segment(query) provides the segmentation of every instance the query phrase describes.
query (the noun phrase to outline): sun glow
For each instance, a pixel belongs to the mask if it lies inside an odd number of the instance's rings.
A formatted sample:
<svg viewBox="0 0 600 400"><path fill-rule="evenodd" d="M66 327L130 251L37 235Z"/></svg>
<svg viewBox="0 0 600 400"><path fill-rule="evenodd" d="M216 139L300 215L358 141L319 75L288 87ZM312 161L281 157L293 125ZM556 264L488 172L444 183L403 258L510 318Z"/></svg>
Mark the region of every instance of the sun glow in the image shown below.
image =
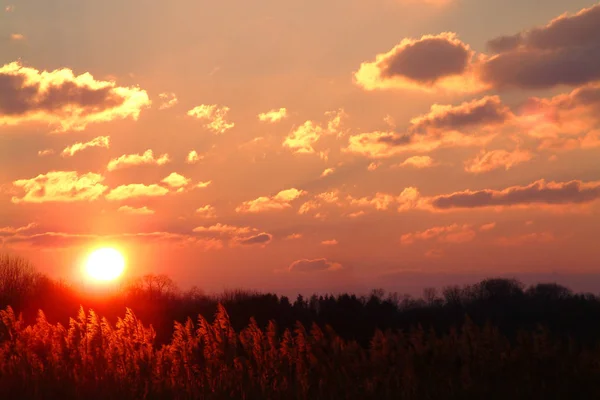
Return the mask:
<svg viewBox="0 0 600 400"><path fill-rule="evenodd" d="M125 268L125 260L121 253L113 248L101 248L91 253L86 261L85 270L88 276L93 279L101 281L111 281L117 279L123 272Z"/></svg>

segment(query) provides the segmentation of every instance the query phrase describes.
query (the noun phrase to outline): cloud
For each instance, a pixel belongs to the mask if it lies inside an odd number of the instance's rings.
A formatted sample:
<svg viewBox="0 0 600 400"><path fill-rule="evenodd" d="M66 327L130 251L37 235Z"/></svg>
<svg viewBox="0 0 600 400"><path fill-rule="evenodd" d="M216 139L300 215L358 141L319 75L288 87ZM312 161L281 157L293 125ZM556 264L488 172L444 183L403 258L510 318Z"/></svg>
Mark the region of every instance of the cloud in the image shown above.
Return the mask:
<svg viewBox="0 0 600 400"><path fill-rule="evenodd" d="M196 214L197 214L204 218L214 218L218 215L216 215L216 210L213 206L209 205L205 205L196 209Z"/></svg>
<svg viewBox="0 0 600 400"><path fill-rule="evenodd" d="M33 122L43 123L54 127L57 132L84 130L88 124L128 118L137 120L142 109L151 105L147 92L137 87L119 87L113 82L95 80L89 72L77 76L68 68L51 71L42 71L13 62L0 67L0 125L17 125Z"/></svg>
<svg viewBox="0 0 600 400"><path fill-rule="evenodd" d="M107 190L107 186L100 184L105 179L102 175L91 173L80 174L75 171L52 171L45 174L41 174L36 177L29 179L23 179L12 182L15 187L23 189L25 193L22 197L12 196L12 203L34 203L57 202L92 201L97 199Z"/></svg>
<svg viewBox="0 0 600 400"><path fill-rule="evenodd" d="M160 93L159 96L160 101L161 99L161 103L159 107L159 110L163 110L171 108L178 104L178 100L175 93Z"/></svg>
<svg viewBox="0 0 600 400"><path fill-rule="evenodd" d="M551 232L542 232L538 233L533 233L514 236L508 237L501 237L496 240L496 244L503 246L514 246L529 245L539 243L549 243L558 240Z"/></svg>
<svg viewBox="0 0 600 400"><path fill-rule="evenodd" d="M372 172L376 170L380 167L382 163L380 162L372 162L368 165L367 170L370 172Z"/></svg>
<svg viewBox="0 0 600 400"><path fill-rule="evenodd" d="M289 235L284 239L289 240L295 240L300 239L304 236L303 235L298 233L294 233Z"/></svg>
<svg viewBox="0 0 600 400"><path fill-rule="evenodd" d="M479 230L482 231L489 231L495 229L496 225L496 223L494 222L486 224L480 226Z"/></svg>
<svg viewBox="0 0 600 400"><path fill-rule="evenodd" d="M520 150L518 148L511 152L504 150L494 150L490 151L482 150L475 158L467 160L465 163L465 171L476 174L488 172L500 168L508 170L517 165L528 161L533 158L533 154L526 150Z"/></svg>
<svg viewBox="0 0 600 400"><path fill-rule="evenodd" d="M446 243L463 243L471 241L475 238L476 233L471 225L465 225L451 224L453 225L445 226L435 227L419 232L409 233L402 235L400 240L401 244L406 245L414 244L417 241L426 241L435 239L439 242Z"/></svg>
<svg viewBox="0 0 600 400"><path fill-rule="evenodd" d="M335 168L327 168L322 172L320 176L323 177L329 176L335 172Z"/></svg>
<svg viewBox="0 0 600 400"><path fill-rule="evenodd" d="M186 163L190 164L194 164L198 162L200 160L204 158L204 156L200 156L195 150L193 150L189 152L186 158Z"/></svg>
<svg viewBox="0 0 600 400"><path fill-rule="evenodd" d="M151 215L155 214L155 211L144 206L139 208L136 208L128 206L123 206L118 209L118 213L119 212L130 215Z"/></svg>
<svg viewBox="0 0 600 400"><path fill-rule="evenodd" d="M350 203L351 205L365 207L365 206L374 208L377 210L387 210L396 200L396 196L384 193L378 192L372 197L364 197L356 199L349 196Z"/></svg>
<svg viewBox="0 0 600 400"><path fill-rule="evenodd" d="M262 122L267 122L272 123L280 121L285 118L287 117L287 109L285 108L281 108L279 109L274 109L269 111L265 113L262 113L258 115L258 119Z"/></svg>
<svg viewBox="0 0 600 400"><path fill-rule="evenodd" d="M341 205L341 202L339 196L340 193L338 189L327 192L325 192L315 195L314 198L302 204L298 210L298 214L306 214L311 211L319 209L325 205L330 204Z"/></svg>
<svg viewBox="0 0 600 400"><path fill-rule="evenodd" d="M331 239L333 240L325 240L321 242L322 245L329 246L333 246L338 245L338 241L335 239Z"/></svg>
<svg viewBox="0 0 600 400"><path fill-rule="evenodd" d="M70 157L79 152L84 150L88 148L94 147L109 148L110 146L110 136L100 136L95 138L88 142L83 143L79 142L67 147L62 151L61 156L64 157Z"/></svg>
<svg viewBox="0 0 600 400"><path fill-rule="evenodd" d="M107 166L108 171L112 171L129 167L143 165L156 165L161 166L167 164L170 160L168 154L161 155L157 158L155 158L152 150L148 149L142 154L133 154L123 155L110 161Z"/></svg>
<svg viewBox="0 0 600 400"><path fill-rule="evenodd" d="M168 176L161 181L161 182L166 184L173 188L181 188L187 185L188 185L191 180L191 179L185 177L177 173L173 172Z"/></svg>
<svg viewBox="0 0 600 400"><path fill-rule="evenodd" d="M193 229L193 232L198 233L215 233L231 235L241 235L248 234L256 230L249 227L242 227L229 225L225 224L218 223L208 227L203 226L199 226Z"/></svg>
<svg viewBox="0 0 600 400"><path fill-rule="evenodd" d="M404 39L387 53L378 54L374 61L362 63L359 69L354 75L354 82L366 90L387 89L405 89L431 91L474 92L483 89L475 74L472 61L474 53L467 44L460 41L455 33L446 32L436 35L426 35L418 39L408 38Z"/></svg>
<svg viewBox="0 0 600 400"><path fill-rule="evenodd" d="M452 106L436 104L432 105L428 113L411 119L410 124L406 131L402 133L378 131L354 135L349 138L349 144L343 151L362 155L373 158L386 158L407 152L418 153L426 153L444 147L459 147L482 146L490 142L497 133L500 127L513 119L514 115L500 100L497 96L489 96Z"/></svg>
<svg viewBox="0 0 600 400"><path fill-rule="evenodd" d="M509 36L502 36L488 41L488 48L495 54L483 62L480 68L480 73L483 80L497 88L512 87L531 89L547 88L559 85L572 85L576 86L595 81L600 80L600 3L573 15L563 14L544 26L538 27Z"/></svg>
<svg viewBox="0 0 600 400"><path fill-rule="evenodd" d="M503 124L512 119L514 115L507 106L503 104L498 96L487 96L480 99L476 99L468 102L464 102L457 106L435 104L431 106L429 113L423 115L412 119L409 131L412 133L425 133L433 131L463 131L470 128L480 129L494 127Z"/></svg>
<svg viewBox="0 0 600 400"><path fill-rule="evenodd" d="M324 258L319 259L310 260L306 259L303 259L292 262L289 267L289 272L304 272L302 273L325 271L332 271L339 270L343 268L341 264L336 262L329 261Z"/></svg>
<svg viewBox="0 0 600 400"><path fill-rule="evenodd" d="M44 248L60 248L83 247L88 246L94 243L110 241L118 241L119 243L132 242L143 244L155 243L168 244L173 244L181 246L192 246L200 248L204 251L223 249L223 244L221 240L213 238L199 238L189 235L160 231L156 232L126 233L107 235L78 234L55 232L47 232L31 235L17 235L6 239L5 243L21 247Z"/></svg>
<svg viewBox="0 0 600 400"><path fill-rule="evenodd" d="M18 227L7 226L5 227L0 227L0 237L5 236L9 236L17 234L28 231L38 226L38 224L36 223L28 223L30 224L24 226Z"/></svg>
<svg viewBox="0 0 600 400"><path fill-rule="evenodd" d="M52 149L46 149L38 151L38 156L45 156L54 154L54 150Z"/></svg>
<svg viewBox="0 0 600 400"><path fill-rule="evenodd" d="M407 159L403 162L398 165L400 167L412 167L420 169L431 167L435 165L434 161L431 157L427 156L414 156Z"/></svg>
<svg viewBox="0 0 600 400"><path fill-rule="evenodd" d="M118 201L132 198L145 197L154 197L163 196L169 193L169 190L156 184L147 185L143 184L129 184L116 187L118 188L113 189L106 195L106 199L112 201Z"/></svg>
<svg viewBox="0 0 600 400"><path fill-rule="evenodd" d="M500 190L493 190L489 189L474 191L468 190L435 197L430 200L431 206L435 209L444 210L462 208L468 209L485 207L510 206L526 206L539 204L554 205L583 204L600 199L600 181L592 182L584 182L577 180L566 182L547 182L542 179L525 186L515 186Z"/></svg>
<svg viewBox="0 0 600 400"><path fill-rule="evenodd" d="M288 148L295 153L313 154L315 151L314 146L323 135L337 134L342 120L346 115L342 109L335 111L330 111L325 114L328 118L327 124L321 125L313 121L309 120L288 135L283 142L283 146Z"/></svg>
<svg viewBox="0 0 600 400"><path fill-rule="evenodd" d="M272 234L264 233L264 232L257 235L246 238L237 238L235 242L236 243L242 245L266 245L271 242L272 238Z"/></svg>
<svg viewBox="0 0 600 400"><path fill-rule="evenodd" d="M199 183L194 186L197 188L205 188L211 185L212 184L212 180L208 180L210 181L199 182Z"/></svg>
<svg viewBox="0 0 600 400"><path fill-rule="evenodd" d="M230 109L226 106L210 105L203 104L188 111L187 115L201 120L208 121L204 126L207 128L218 134L222 134L231 129L236 125L232 122L227 122L225 118Z"/></svg>
<svg viewBox="0 0 600 400"><path fill-rule="evenodd" d="M595 83L580 87L568 93L560 94L550 98L530 98L521 108L521 112L518 118L519 128L523 130L530 136L540 140L539 150L566 151L578 148L587 149L600 146L600 83Z"/></svg>
<svg viewBox="0 0 600 400"><path fill-rule="evenodd" d="M284 190L271 197L260 197L254 200L244 202L236 208L236 212L241 213L256 213L274 210L282 210L291 207L291 202L306 194L307 192L293 188L291 189Z"/></svg>
<svg viewBox="0 0 600 400"><path fill-rule="evenodd" d="M20 41L25 40L25 36L22 34L17 33L13 33L11 34L10 35L10 39L14 41Z"/></svg>
<svg viewBox="0 0 600 400"><path fill-rule="evenodd" d="M359 211L347 214L348 217L351 218L357 218L366 214L365 211L361 210Z"/></svg>

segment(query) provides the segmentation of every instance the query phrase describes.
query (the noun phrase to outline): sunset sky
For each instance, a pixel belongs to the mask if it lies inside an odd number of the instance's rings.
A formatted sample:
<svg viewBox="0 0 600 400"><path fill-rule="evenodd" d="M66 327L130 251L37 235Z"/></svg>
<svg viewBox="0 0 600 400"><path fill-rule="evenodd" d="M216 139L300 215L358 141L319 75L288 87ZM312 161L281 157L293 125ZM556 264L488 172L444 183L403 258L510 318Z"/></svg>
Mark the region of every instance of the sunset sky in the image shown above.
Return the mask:
<svg viewBox="0 0 600 400"><path fill-rule="evenodd" d="M384 0L222 1L90 0L16 1L0 1L0 241L4 250L24 255L49 276L78 282L82 260L98 246L113 246L125 254L129 276L166 272L184 289L195 285L207 291L242 288L281 292L365 291L374 288L419 292L422 287L464 282L474 277L509 275L531 280L557 279L576 289L600 291L600 94L600 4L582 0Z"/></svg>

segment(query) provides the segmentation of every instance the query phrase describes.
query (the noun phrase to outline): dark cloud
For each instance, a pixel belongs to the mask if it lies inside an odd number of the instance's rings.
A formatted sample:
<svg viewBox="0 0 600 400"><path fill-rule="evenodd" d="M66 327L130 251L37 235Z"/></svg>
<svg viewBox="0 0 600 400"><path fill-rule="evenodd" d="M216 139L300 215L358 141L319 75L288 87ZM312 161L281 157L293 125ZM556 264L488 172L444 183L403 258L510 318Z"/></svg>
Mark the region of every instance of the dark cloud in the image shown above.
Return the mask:
<svg viewBox="0 0 600 400"><path fill-rule="evenodd" d="M498 37L488 42L488 48L497 54L481 64L481 78L496 87L514 86L524 88L545 88L560 85L580 85L600 79L600 4L573 15L563 15L555 19L545 26L536 28L510 36Z"/></svg>
<svg viewBox="0 0 600 400"><path fill-rule="evenodd" d="M446 32L436 35L425 35L418 39L406 38L388 52L376 55L375 60L362 63L358 71L354 73L355 83L367 90L382 89L412 89L428 91L457 92L475 92L484 89L474 74L473 52L468 45L459 40L456 34L451 32Z"/></svg>
<svg viewBox="0 0 600 400"><path fill-rule="evenodd" d="M41 121L60 126L64 130L70 129L81 130L88 123L130 117L137 119L141 109L150 105L150 101L145 91L135 87L118 87L112 82L95 80L89 73L75 76L71 70L41 71L15 63L0 66L0 123L17 124L32 121Z"/></svg>
<svg viewBox="0 0 600 400"><path fill-rule="evenodd" d="M450 36L441 35L437 36L425 37L420 40L406 43L397 47L395 51L385 61L382 65L381 75L385 78L390 78L401 76L421 83L432 84L441 78L454 75L461 75L468 68L472 53L466 45Z"/></svg>
<svg viewBox="0 0 600 400"><path fill-rule="evenodd" d="M312 260L305 259L294 261L289 267L289 272L307 272L330 271L342 269L342 265L338 263L332 262L324 258L318 259Z"/></svg>
<svg viewBox="0 0 600 400"><path fill-rule="evenodd" d="M238 242L243 245L267 244L272 240L272 235L271 235L267 233L260 233L260 234L247 238L238 240L240 241Z"/></svg>
<svg viewBox="0 0 600 400"><path fill-rule="evenodd" d="M486 96L486 97L468 102L465 102L457 106L446 106L434 105L429 113L412 120L411 132L425 133L428 129L445 130L459 130L471 127L478 127L502 124L512 117L512 113L508 107L503 104L498 96Z"/></svg>
<svg viewBox="0 0 600 400"><path fill-rule="evenodd" d="M543 179L526 186L514 186L500 191L494 190L464 191L435 197L432 201L432 206L437 209L466 208L474 208L496 206L507 206L537 204L559 205L588 203L595 200L600 199L600 182L585 183L580 181L560 182L547 182Z"/></svg>

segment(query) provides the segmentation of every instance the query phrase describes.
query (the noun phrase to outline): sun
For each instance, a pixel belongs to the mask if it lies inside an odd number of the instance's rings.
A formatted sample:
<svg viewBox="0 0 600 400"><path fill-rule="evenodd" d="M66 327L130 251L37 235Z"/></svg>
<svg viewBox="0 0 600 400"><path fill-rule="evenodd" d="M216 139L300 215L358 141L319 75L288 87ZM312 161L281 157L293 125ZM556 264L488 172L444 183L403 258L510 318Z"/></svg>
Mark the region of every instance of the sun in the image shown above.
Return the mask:
<svg viewBox="0 0 600 400"><path fill-rule="evenodd" d="M125 260L120 252L113 248L100 248L91 253L86 261L85 270L88 276L96 280L103 281L111 281L117 279L123 272L125 268Z"/></svg>

